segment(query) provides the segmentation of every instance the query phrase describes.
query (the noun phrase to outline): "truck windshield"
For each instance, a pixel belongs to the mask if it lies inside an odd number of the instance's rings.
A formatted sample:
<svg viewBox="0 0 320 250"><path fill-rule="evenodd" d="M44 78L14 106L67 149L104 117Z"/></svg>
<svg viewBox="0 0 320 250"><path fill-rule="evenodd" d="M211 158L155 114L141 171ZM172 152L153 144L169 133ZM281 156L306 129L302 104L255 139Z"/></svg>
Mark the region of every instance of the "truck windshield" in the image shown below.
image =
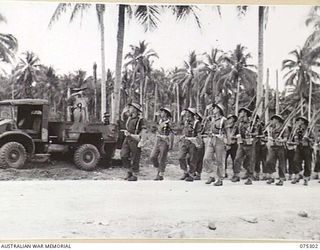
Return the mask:
<svg viewBox="0 0 320 250"><path fill-rule="evenodd" d="M3 119L13 119L13 117L14 107L10 105L0 105L0 118Z"/></svg>

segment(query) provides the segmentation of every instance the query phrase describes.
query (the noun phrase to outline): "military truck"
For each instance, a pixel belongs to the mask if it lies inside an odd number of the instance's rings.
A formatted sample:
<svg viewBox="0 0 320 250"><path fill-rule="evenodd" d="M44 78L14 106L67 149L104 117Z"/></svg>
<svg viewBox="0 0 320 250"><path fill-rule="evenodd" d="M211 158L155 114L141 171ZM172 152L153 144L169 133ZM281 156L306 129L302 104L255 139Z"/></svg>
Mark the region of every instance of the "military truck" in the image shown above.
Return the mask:
<svg viewBox="0 0 320 250"><path fill-rule="evenodd" d="M49 121L49 105L47 100L39 99L18 99L16 100L8 100L0 101L0 167L7 167L20 168L24 166L25 162L35 157L48 157L54 152L63 152L72 154L76 166L83 170L92 170L96 168L99 161L102 158L109 162L115 152L119 130L117 124L112 124L106 125L101 122L93 123L89 122L55 121Z"/></svg>

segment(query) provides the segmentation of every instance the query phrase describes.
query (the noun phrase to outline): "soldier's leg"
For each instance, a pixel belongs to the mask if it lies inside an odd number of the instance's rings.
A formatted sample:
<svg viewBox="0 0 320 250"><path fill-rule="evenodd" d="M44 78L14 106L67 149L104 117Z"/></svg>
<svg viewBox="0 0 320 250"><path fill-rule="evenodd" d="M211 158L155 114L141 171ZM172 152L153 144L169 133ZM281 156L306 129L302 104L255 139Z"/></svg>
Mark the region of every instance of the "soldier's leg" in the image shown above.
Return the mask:
<svg viewBox="0 0 320 250"><path fill-rule="evenodd" d="M260 143L256 143L254 147L255 147L255 163L254 170L257 175L259 175L261 171L261 155L262 151L261 149L261 145Z"/></svg>
<svg viewBox="0 0 320 250"><path fill-rule="evenodd" d="M305 181L305 182L309 180L311 175L312 156L312 148L310 147L304 147L304 153L303 151L304 161L304 170L303 174Z"/></svg>
<svg viewBox="0 0 320 250"><path fill-rule="evenodd" d="M316 174L315 178L318 179L319 179L320 165L320 151L318 150L317 149L315 156L315 164L314 171Z"/></svg>
<svg viewBox="0 0 320 250"><path fill-rule="evenodd" d="M225 172L227 172L228 164L228 160L229 154L231 157L231 146L228 146L226 152L225 163L224 161L225 168Z"/></svg>
<svg viewBox="0 0 320 250"><path fill-rule="evenodd" d="M165 171L167 159L168 149L169 151L169 146L167 142L163 140L159 143L159 154L160 152L159 156L160 166L159 171L160 173L164 173Z"/></svg>
<svg viewBox="0 0 320 250"><path fill-rule="evenodd" d="M156 142L151 153L150 158L151 163L152 161L153 166L159 170L159 162L158 158L160 153L160 140L158 139L156 139Z"/></svg>
<svg viewBox="0 0 320 250"><path fill-rule="evenodd" d="M285 180L285 172L286 174L285 168L286 164L285 159L285 149L284 147L280 147L277 151L278 165L278 170L280 181L279 183L281 184L283 182L280 182Z"/></svg>
<svg viewBox="0 0 320 250"><path fill-rule="evenodd" d="M236 154L235 160L234 163L234 176L232 178L232 182L240 181L239 175L240 177L241 166L244 159L246 155L244 150L244 146L240 144L238 147Z"/></svg>
<svg viewBox="0 0 320 250"><path fill-rule="evenodd" d="M132 158L132 164L131 168L133 173L136 174L139 172L140 165L141 149L142 148L138 148L138 142L134 140L131 140L130 143L129 142Z"/></svg>
<svg viewBox="0 0 320 250"><path fill-rule="evenodd" d="M182 169L184 173L184 175L179 179L184 180L188 175L187 156L188 152L188 145L186 144L190 143L190 142L186 140L182 140L180 143L179 148L179 153L178 158L181 170Z"/></svg>
<svg viewBox="0 0 320 250"><path fill-rule="evenodd" d="M201 148L198 149L198 154L199 156L197 162L196 172L197 174L195 179L199 180L201 179L201 175L203 167L203 161L205 150L204 143Z"/></svg>
<svg viewBox="0 0 320 250"><path fill-rule="evenodd" d="M244 183L247 185L251 185L254 175L254 169L256 160L255 147L254 145L250 145L252 146L248 146L246 150L246 154L248 158L249 163L247 169L247 174L248 178L246 182Z"/></svg>
<svg viewBox="0 0 320 250"><path fill-rule="evenodd" d="M300 173L302 168L302 153L301 147L298 146L295 150L294 159L294 167L293 171L295 175L295 179L290 183L294 184L297 183L302 178Z"/></svg>
<svg viewBox="0 0 320 250"><path fill-rule="evenodd" d="M226 154L226 152L225 145L223 141L219 139L216 140L215 151L215 156L217 168L217 172L216 173L219 180L223 179L225 175L224 174L224 162Z"/></svg>
<svg viewBox="0 0 320 250"><path fill-rule="evenodd" d="M195 145L194 143L190 143L189 145L189 149L188 149L190 157L189 171L190 175L192 175L193 176L195 172L197 167L197 162L199 157L198 153L199 155L198 149Z"/></svg>
<svg viewBox="0 0 320 250"><path fill-rule="evenodd" d="M270 147L268 152L266 164L267 175L268 181L267 183L270 184L274 182L274 178L273 174L276 170L275 171L276 165L276 151L277 149L273 147Z"/></svg>
<svg viewBox="0 0 320 250"><path fill-rule="evenodd" d="M289 177L289 179L291 179L293 174L294 174L294 160L295 150L287 150L288 167Z"/></svg>
<svg viewBox="0 0 320 250"><path fill-rule="evenodd" d="M234 172L235 165L234 167L235 163L235 160L237 152L238 146L238 144L236 143L232 144L231 143L230 156L231 154L232 164L232 168Z"/></svg>
<svg viewBox="0 0 320 250"><path fill-rule="evenodd" d="M129 146L128 141L129 140L125 139L122 145L122 147L120 153L121 158L123 165L125 168L129 169L131 168L130 159L130 150Z"/></svg>
<svg viewBox="0 0 320 250"><path fill-rule="evenodd" d="M267 171L266 163L267 159L268 149L266 145L262 145L261 148L262 146L262 152L261 150L262 157L261 155L262 171L263 175L262 180L265 180L266 179Z"/></svg>
<svg viewBox="0 0 320 250"><path fill-rule="evenodd" d="M203 167L204 171L210 174L210 176L206 184L210 184L215 181L215 179L213 173L213 158L214 150L211 138L205 138L205 151L203 159Z"/></svg>

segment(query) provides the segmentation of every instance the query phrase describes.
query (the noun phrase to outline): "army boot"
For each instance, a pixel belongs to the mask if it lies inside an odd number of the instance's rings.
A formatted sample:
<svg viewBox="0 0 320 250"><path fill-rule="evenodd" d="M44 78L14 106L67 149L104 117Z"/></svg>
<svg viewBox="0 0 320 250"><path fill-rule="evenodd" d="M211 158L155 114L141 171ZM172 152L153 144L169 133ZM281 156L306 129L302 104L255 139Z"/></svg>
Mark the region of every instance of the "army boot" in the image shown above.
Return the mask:
<svg viewBox="0 0 320 250"><path fill-rule="evenodd" d="M215 178L213 177L209 177L209 179L207 180L208 181L204 183L206 184L210 184L214 182L215 182Z"/></svg>

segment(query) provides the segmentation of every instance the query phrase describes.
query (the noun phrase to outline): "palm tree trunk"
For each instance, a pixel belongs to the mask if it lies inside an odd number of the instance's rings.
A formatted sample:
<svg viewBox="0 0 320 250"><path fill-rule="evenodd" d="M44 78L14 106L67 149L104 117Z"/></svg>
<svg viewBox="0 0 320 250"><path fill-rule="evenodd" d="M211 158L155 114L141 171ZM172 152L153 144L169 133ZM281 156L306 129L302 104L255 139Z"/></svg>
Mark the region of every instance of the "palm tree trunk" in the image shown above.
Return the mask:
<svg viewBox="0 0 320 250"><path fill-rule="evenodd" d="M179 94L180 96L179 91L179 86L177 83L176 88L176 97L177 101L176 99L177 103L177 120L179 124L180 121L180 105Z"/></svg>
<svg viewBox="0 0 320 250"><path fill-rule="evenodd" d="M236 100L235 113L238 117L239 103L240 89L240 81L241 80L237 79L237 85Z"/></svg>
<svg viewBox="0 0 320 250"><path fill-rule="evenodd" d="M301 116L303 116L303 112L304 114L303 109L303 96L301 91L300 96L300 106L301 104L300 112Z"/></svg>
<svg viewBox="0 0 320 250"><path fill-rule="evenodd" d="M267 107L269 103L269 69L267 69L267 77L266 75L267 79L266 84L265 99L265 107ZM268 107L265 113L265 123L267 124L269 121L269 109Z"/></svg>
<svg viewBox="0 0 320 250"><path fill-rule="evenodd" d="M310 80L309 86L310 84L309 89L309 96L308 111L308 119L310 122L311 118L311 113L312 97L312 81L310 75L309 78L309 82Z"/></svg>
<svg viewBox="0 0 320 250"><path fill-rule="evenodd" d="M279 95L278 80L279 82L278 75L278 70L276 70L276 114L279 114L280 112L279 99Z"/></svg>
<svg viewBox="0 0 320 250"><path fill-rule="evenodd" d="M154 113L153 118L155 122L156 120L157 105L158 90L158 86L156 83L155 87L154 100Z"/></svg>
<svg viewBox="0 0 320 250"><path fill-rule="evenodd" d="M106 79L105 60L105 46L104 27L104 13L103 11L99 11L100 26L101 50L101 112L100 117L101 115L101 121L103 120L103 116L105 112L106 114Z"/></svg>
<svg viewBox="0 0 320 250"><path fill-rule="evenodd" d="M114 91L114 95L112 97L112 117L111 122L116 124L119 119L120 113L120 97L121 75L122 66L123 48L124 39L125 23L125 5L119 4L118 23L117 44L116 70L115 79Z"/></svg>
<svg viewBox="0 0 320 250"><path fill-rule="evenodd" d="M263 98L263 79L264 63L263 65L264 58L263 60L264 54L264 15L265 7L263 6L259 6L258 9L258 20L259 18L258 25L258 73L257 92L257 100L256 104L260 102L261 98ZM260 105L257 111L257 112L260 116L262 113L262 105Z"/></svg>
<svg viewBox="0 0 320 250"><path fill-rule="evenodd" d="M198 86L197 91L196 104L197 112L199 112L201 108L200 105L200 89Z"/></svg>

